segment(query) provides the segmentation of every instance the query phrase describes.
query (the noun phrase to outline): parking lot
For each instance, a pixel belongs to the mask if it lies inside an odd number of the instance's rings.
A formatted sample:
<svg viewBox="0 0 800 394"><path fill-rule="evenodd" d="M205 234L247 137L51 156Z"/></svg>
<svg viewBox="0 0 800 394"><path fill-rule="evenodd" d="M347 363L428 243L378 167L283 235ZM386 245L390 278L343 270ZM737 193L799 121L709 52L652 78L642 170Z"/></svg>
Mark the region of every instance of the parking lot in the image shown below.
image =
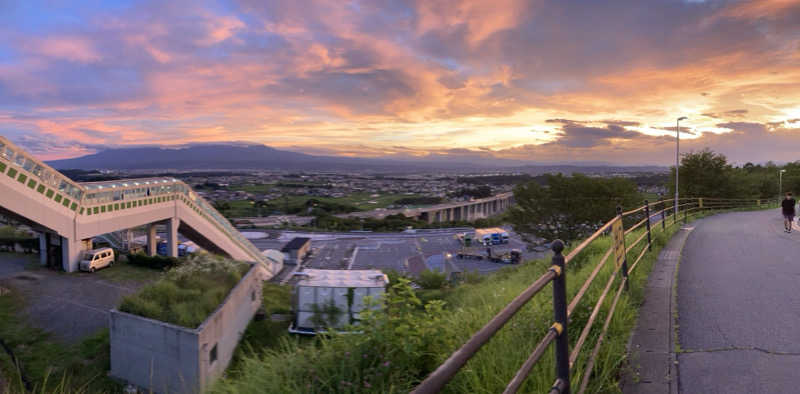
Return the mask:
<svg viewBox="0 0 800 394"><path fill-rule="evenodd" d="M394 270L414 273L414 267L422 267L418 264L410 264L411 260L426 261L433 256L452 255L450 262L459 270L463 272L477 271L484 274L492 272L506 266L505 264L490 262L486 260L459 259L455 256L461 251L486 256L486 247L480 246L465 249L456 235L462 230L456 229L450 230L445 229L433 231L419 231L415 233L306 233L284 232L276 237L274 233L268 238L257 238L256 233L252 234L254 244L261 249L271 248L278 249L295 236L310 237L312 241L312 255L305 263L305 267L328 269L369 269ZM528 251L526 245L512 232L509 243L491 246L493 255L498 255L517 249L522 251L522 261L545 257L546 252Z"/></svg>
<svg viewBox="0 0 800 394"><path fill-rule="evenodd" d="M132 293L155 277L156 273L140 272L141 268L117 264L94 274L84 273L67 273L51 270L38 265L38 255L31 255L8 253L0 253L0 286L8 289L21 298L23 306L21 312L32 326L49 331L57 340L72 343L108 327L108 311L116 307L124 296Z"/></svg>

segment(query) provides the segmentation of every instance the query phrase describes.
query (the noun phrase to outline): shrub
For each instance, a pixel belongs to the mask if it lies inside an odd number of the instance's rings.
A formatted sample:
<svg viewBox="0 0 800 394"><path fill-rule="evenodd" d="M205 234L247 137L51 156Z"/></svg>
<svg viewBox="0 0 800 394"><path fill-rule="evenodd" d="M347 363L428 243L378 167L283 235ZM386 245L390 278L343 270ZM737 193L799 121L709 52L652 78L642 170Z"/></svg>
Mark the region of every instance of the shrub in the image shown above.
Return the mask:
<svg viewBox="0 0 800 394"><path fill-rule="evenodd" d="M236 369L211 390L215 392L235 393L240 392L302 392L307 393L408 392L412 387L410 383L418 380L439 362L438 355L449 351L453 346L451 329L441 324L443 301L435 301L424 305L417 297L408 280L401 277L381 299L368 301L381 304L384 308L367 310L361 313L360 335L339 335L334 333L325 337L318 337L318 346L304 346L295 341L286 340L280 350L268 350L264 355L245 355Z"/></svg>
<svg viewBox="0 0 800 394"><path fill-rule="evenodd" d="M151 256L141 253L128 254L128 263L134 265L155 269L163 270L174 267L180 264L180 260L176 258L156 255L157 256Z"/></svg>
<svg viewBox="0 0 800 394"><path fill-rule="evenodd" d="M448 283L446 274L438 271L434 271L426 269L420 273L419 278L415 281L418 285L424 289L441 289L447 286Z"/></svg>

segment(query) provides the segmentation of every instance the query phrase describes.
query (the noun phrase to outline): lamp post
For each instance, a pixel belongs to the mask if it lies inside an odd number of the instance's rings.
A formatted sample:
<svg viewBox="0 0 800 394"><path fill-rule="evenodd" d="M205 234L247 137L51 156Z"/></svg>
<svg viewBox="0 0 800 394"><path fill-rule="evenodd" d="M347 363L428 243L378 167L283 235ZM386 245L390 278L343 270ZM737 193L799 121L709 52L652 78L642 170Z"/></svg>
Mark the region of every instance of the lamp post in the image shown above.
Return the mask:
<svg viewBox="0 0 800 394"><path fill-rule="evenodd" d="M675 191L674 212L676 220L677 220L679 208L678 209L679 201L679 193L678 189L679 185L679 151L680 139L679 134L680 132L679 121L689 119L684 116L677 119L676 124L676 150L675 187Z"/></svg>
<svg viewBox="0 0 800 394"><path fill-rule="evenodd" d="M783 192L782 187L782 176L786 171L785 169L781 169L779 172L779 194L778 199L780 200L782 196Z"/></svg>

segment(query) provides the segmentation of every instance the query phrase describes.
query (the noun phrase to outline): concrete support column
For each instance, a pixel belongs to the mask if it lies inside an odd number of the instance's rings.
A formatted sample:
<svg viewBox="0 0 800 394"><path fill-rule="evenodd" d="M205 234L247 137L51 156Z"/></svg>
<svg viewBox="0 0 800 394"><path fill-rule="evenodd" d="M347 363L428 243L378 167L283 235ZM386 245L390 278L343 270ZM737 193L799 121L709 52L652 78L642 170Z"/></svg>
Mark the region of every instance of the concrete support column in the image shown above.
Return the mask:
<svg viewBox="0 0 800 394"><path fill-rule="evenodd" d="M156 223L151 223L147 225L147 254L150 256L155 256L157 252Z"/></svg>
<svg viewBox="0 0 800 394"><path fill-rule="evenodd" d="M86 244L79 240L72 240L67 238L61 237L62 257L62 267L65 272L74 272L78 270L78 266L84 250L83 247Z"/></svg>
<svg viewBox="0 0 800 394"><path fill-rule="evenodd" d="M42 232L43 233L39 233L39 241L40 259L40 263L43 267L47 265L48 250L47 237L46 233Z"/></svg>
<svg viewBox="0 0 800 394"><path fill-rule="evenodd" d="M178 257L178 230L180 222L179 218L173 218L166 221L167 233L167 255L171 257Z"/></svg>

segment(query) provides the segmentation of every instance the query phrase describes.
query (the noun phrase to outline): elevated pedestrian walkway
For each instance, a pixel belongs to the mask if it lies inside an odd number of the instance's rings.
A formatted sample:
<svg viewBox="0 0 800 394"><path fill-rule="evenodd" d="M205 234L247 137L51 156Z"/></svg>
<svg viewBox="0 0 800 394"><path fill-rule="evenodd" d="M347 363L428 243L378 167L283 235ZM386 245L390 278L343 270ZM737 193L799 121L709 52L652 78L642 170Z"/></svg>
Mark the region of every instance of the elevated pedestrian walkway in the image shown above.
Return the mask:
<svg viewBox="0 0 800 394"><path fill-rule="evenodd" d="M99 235L141 226L148 226L148 252L155 254L156 224L166 226L168 256L177 256L178 232L207 250L226 255L237 260L261 263L272 276L280 270L279 264L267 258L248 240L239 233L220 213L182 181L172 178L164 177L85 183L75 182L32 156L0 135L0 213L13 217L28 224L40 233L40 246L43 264L59 266L68 272L77 271L83 249L91 249L91 239Z"/></svg>

